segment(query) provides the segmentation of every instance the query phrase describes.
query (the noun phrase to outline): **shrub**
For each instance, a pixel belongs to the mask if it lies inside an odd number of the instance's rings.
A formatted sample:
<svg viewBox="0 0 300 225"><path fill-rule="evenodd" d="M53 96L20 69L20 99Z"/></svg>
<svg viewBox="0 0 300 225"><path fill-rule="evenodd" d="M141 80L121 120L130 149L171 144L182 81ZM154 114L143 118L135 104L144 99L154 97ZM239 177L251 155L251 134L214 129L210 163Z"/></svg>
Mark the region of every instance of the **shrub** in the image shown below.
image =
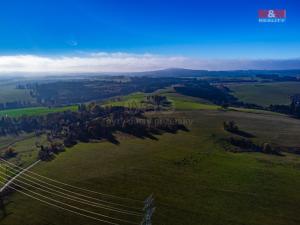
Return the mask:
<svg viewBox="0 0 300 225"><path fill-rule="evenodd" d="M230 132L235 133L239 131L239 129L235 122L234 121L230 121L228 122L224 122L223 125L225 130Z"/></svg>
<svg viewBox="0 0 300 225"><path fill-rule="evenodd" d="M15 149L11 147L7 148L9 149L6 149L3 155L3 156L5 159L9 159L14 157L18 154L15 152Z"/></svg>

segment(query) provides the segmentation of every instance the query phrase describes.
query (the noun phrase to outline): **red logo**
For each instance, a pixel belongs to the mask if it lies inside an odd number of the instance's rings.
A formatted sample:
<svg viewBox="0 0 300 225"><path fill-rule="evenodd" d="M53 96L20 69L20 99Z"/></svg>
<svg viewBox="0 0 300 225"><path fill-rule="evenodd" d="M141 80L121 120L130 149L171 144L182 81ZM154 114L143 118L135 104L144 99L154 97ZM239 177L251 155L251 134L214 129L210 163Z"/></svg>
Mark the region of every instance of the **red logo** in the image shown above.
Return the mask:
<svg viewBox="0 0 300 225"><path fill-rule="evenodd" d="M268 10L259 10L258 13L259 22L285 22L286 16L286 10L284 9L272 9Z"/></svg>

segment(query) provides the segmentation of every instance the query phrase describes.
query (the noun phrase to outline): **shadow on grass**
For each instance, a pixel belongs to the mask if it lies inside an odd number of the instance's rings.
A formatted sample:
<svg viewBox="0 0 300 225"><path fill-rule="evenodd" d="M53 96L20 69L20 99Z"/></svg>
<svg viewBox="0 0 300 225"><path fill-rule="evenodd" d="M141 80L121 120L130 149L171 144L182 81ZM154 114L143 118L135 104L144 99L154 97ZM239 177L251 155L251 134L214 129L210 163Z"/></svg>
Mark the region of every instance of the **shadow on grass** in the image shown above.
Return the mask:
<svg viewBox="0 0 300 225"><path fill-rule="evenodd" d="M256 136L248 132L240 130L236 130L238 131L228 131L230 132L237 135L247 138L255 138Z"/></svg>
<svg viewBox="0 0 300 225"><path fill-rule="evenodd" d="M14 191L10 190L5 190L1 193L0 208L0 222L10 215L14 213L10 212L7 212L7 206L11 204L12 203L14 202L12 201L7 201L8 194L9 195Z"/></svg>
<svg viewBox="0 0 300 225"><path fill-rule="evenodd" d="M158 129L143 130L135 129L131 129L121 130L121 132L132 135L133 136L137 138L144 139L148 138L152 140L160 140L155 136L161 135L164 133L168 133L175 134L179 131L182 131L189 132L189 129L187 128L183 125L179 125L175 127L166 127ZM118 143L116 144L120 144L119 143L116 139L106 139L109 141L114 144L115 144L116 140Z"/></svg>

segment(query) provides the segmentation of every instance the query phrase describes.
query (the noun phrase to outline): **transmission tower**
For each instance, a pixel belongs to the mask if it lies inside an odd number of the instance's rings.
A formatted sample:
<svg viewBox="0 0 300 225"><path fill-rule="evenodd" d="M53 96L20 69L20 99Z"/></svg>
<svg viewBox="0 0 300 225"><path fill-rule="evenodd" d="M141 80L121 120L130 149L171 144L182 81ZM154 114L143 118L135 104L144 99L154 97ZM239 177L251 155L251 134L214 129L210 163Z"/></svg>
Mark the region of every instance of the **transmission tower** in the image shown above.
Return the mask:
<svg viewBox="0 0 300 225"><path fill-rule="evenodd" d="M144 202L144 206L143 210L145 213L143 220L141 223L141 225L152 225L152 216L155 210L154 204L154 200L153 195L150 195Z"/></svg>

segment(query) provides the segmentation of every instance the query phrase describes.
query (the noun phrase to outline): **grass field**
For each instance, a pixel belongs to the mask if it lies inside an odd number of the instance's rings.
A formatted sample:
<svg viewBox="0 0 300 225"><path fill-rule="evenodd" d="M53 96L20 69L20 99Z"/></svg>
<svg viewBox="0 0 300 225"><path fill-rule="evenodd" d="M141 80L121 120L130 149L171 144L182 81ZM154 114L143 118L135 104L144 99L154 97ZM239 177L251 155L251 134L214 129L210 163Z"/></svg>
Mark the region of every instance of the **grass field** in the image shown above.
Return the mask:
<svg viewBox="0 0 300 225"><path fill-rule="evenodd" d="M137 92L126 96L123 96L119 98L110 100L104 103L105 105L116 106L131 107L134 105L132 104L137 104L141 102L144 98L146 95L146 94L141 92Z"/></svg>
<svg viewBox="0 0 300 225"><path fill-rule="evenodd" d="M201 99L185 96L178 94L173 91L163 89L154 93L165 96L169 99L168 100L172 102L172 107L177 110L202 110L200 109L207 110L220 109L221 107L202 101L201 100ZM123 106L127 107L136 105L140 105L139 103L142 101L147 94L145 93L134 93L117 100L118 101L110 101L104 104L107 104L105 105L119 106Z"/></svg>
<svg viewBox="0 0 300 225"><path fill-rule="evenodd" d="M60 112L71 110L72 111L76 111L78 107L75 105L72 106L58 107L47 108L49 107L33 107L16 109L4 110L0 111L0 116L4 116L17 117L24 116L22 115L31 116L44 115L49 113Z"/></svg>
<svg viewBox="0 0 300 225"><path fill-rule="evenodd" d="M252 113L257 114L263 114L276 115L280 115L280 113L270 111L262 110L255 109L245 108L233 107L229 107L227 110L242 112Z"/></svg>
<svg viewBox="0 0 300 225"><path fill-rule="evenodd" d="M16 89L15 86L15 84L4 84L0 83L0 103L10 102L17 101L35 102L35 99L30 96L29 90L20 89Z"/></svg>
<svg viewBox="0 0 300 225"><path fill-rule="evenodd" d="M229 88L234 91L233 94L242 101L250 103L254 103L260 105L267 106L271 104L290 104L290 96L294 94L300 93L300 82L277 82L275 83L253 84L238 84L230 85Z"/></svg>
<svg viewBox="0 0 300 225"><path fill-rule="evenodd" d="M236 153L226 152L214 137L230 135L222 130L222 121L230 119L235 120L241 128L257 136L257 140L293 146L299 146L300 134L300 120L292 119L282 115L271 115L232 111L210 110L173 111L173 116L194 120L187 133L182 131L177 134L166 134L157 136L158 140L130 138L121 139L121 145L115 145L108 142L94 143L81 143L61 154L53 161L39 164L34 170L39 173L70 184L110 194L142 200L152 192L155 197L156 210L153 224L176 225L197 225L201 224L210 225L298 225L300 221L299 217L300 209L300 159L298 155L287 154L283 157L254 153ZM49 207L25 196L15 193L10 199L7 209L10 214L0 222L2 224L16 225L23 224L25 220L27 225L62 224L66 225L81 224L91 225L100 223ZM110 216L117 216L114 212ZM117 222L122 225L127 223ZM100 210L101 213L108 213Z"/></svg>
<svg viewBox="0 0 300 225"><path fill-rule="evenodd" d="M46 135L42 135L38 137L36 137L34 133L29 133L31 134L21 134L17 136L12 136L2 137L2 140L0 140L0 154L2 155L4 152L8 147L12 147L14 150L16 154L16 156L10 159L10 162L19 165L23 167L26 167L37 161L38 157L38 153L39 149L36 145L36 143L43 144L47 143ZM5 173L9 175L12 175L12 173L7 173L7 168L1 161L0 164L0 173L3 172L0 175L0 182L5 180L7 180L3 178ZM2 184L0 184L1 188Z"/></svg>

